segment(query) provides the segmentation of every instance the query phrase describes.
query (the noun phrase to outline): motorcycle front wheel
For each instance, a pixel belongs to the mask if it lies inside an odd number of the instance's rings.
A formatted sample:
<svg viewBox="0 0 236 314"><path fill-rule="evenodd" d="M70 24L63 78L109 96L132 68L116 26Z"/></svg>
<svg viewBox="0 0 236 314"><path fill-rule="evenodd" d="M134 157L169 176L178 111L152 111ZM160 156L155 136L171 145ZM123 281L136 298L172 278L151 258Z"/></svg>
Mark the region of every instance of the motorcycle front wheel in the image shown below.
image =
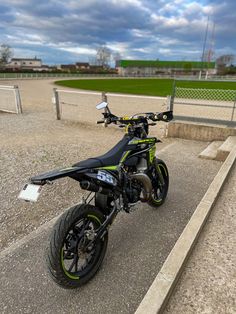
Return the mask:
<svg viewBox="0 0 236 314"><path fill-rule="evenodd" d="M94 276L99 269L105 256L108 239L108 233L105 234L103 238L95 241L91 241L95 237L96 231L105 219L102 213L94 206L85 204L81 204L71 208L62 215L54 226L46 251L46 261L50 276L57 284L64 288L69 289L77 288L86 283Z"/></svg>
<svg viewBox="0 0 236 314"><path fill-rule="evenodd" d="M168 170L166 165L163 161L159 159L155 159L153 163L153 165L151 169L150 176L152 183L152 188L153 186L151 197L149 201L149 205L153 207L158 207L162 205L165 201L168 192L169 182L169 177ZM162 178L159 178L161 174Z"/></svg>

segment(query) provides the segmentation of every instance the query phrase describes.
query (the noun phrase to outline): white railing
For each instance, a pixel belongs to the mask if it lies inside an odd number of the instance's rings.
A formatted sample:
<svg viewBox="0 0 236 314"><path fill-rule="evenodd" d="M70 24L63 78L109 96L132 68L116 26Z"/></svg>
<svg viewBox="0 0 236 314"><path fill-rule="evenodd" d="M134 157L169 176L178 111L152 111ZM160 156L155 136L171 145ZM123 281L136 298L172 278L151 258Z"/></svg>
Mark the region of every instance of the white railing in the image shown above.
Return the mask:
<svg viewBox="0 0 236 314"><path fill-rule="evenodd" d="M22 114L22 106L19 88L16 85L14 86L0 85L0 111L10 113Z"/></svg>
<svg viewBox="0 0 236 314"><path fill-rule="evenodd" d="M116 112L123 111L127 113L137 109L141 112L154 110L156 111L160 111L161 107L168 105L168 97L149 96L141 95L135 95L112 93L105 92L81 91L54 88L52 102L55 107L56 111L56 116L58 120L62 120L62 115L64 116L69 109L76 115L83 112L89 114L91 104L94 105L101 101L108 101L110 105L114 105ZM118 106L119 101L123 102L122 107ZM124 106L125 98L127 101ZM145 100L145 103L142 103L142 100ZM78 108L77 112L74 108ZM76 120L76 116L74 117Z"/></svg>

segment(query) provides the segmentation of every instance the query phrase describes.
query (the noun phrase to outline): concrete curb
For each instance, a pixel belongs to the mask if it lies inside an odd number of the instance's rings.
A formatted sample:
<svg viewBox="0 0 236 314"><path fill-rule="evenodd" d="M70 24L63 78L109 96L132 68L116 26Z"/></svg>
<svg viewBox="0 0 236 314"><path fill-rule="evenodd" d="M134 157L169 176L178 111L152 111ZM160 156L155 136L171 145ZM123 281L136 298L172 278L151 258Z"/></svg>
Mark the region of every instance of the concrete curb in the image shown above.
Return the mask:
<svg viewBox="0 0 236 314"><path fill-rule="evenodd" d="M234 147L212 182L208 189L179 238L156 277L139 306L134 314L154 314L162 312L184 267L188 257L191 252L206 221L219 195L225 181L236 160L236 147Z"/></svg>

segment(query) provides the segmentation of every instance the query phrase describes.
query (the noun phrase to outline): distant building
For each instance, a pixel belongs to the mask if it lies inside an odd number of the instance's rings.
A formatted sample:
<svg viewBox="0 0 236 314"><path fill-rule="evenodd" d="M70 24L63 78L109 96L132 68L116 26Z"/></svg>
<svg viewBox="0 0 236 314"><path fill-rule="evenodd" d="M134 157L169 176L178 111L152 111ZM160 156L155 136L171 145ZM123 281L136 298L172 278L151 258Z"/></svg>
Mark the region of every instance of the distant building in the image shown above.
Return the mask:
<svg viewBox="0 0 236 314"><path fill-rule="evenodd" d="M75 64L77 69L80 70L85 70L90 69L90 64L88 63L82 62L78 62Z"/></svg>
<svg viewBox="0 0 236 314"><path fill-rule="evenodd" d="M70 72L72 71L76 71L77 69L75 64L62 64L58 66L58 69L62 71Z"/></svg>
<svg viewBox="0 0 236 314"><path fill-rule="evenodd" d="M104 70L104 67L101 65L91 65L90 68L91 70L96 71L100 71Z"/></svg>
<svg viewBox="0 0 236 314"><path fill-rule="evenodd" d="M14 70L37 70L41 68L42 66L42 60L35 57L36 58L30 59L32 58L12 58L10 62L7 64L6 68Z"/></svg>
<svg viewBox="0 0 236 314"><path fill-rule="evenodd" d="M40 68L36 68L32 69L35 71L42 72L53 72L51 71L55 70L57 69L47 65L42 65Z"/></svg>
<svg viewBox="0 0 236 314"><path fill-rule="evenodd" d="M118 74L123 76L130 75L139 75L148 76L161 74L165 75L190 74L195 75L202 71L206 72L207 70L209 74L216 74L216 66L215 62L207 62L185 61L162 61L156 60L158 61L150 60L118 60L116 63L116 67L118 71Z"/></svg>

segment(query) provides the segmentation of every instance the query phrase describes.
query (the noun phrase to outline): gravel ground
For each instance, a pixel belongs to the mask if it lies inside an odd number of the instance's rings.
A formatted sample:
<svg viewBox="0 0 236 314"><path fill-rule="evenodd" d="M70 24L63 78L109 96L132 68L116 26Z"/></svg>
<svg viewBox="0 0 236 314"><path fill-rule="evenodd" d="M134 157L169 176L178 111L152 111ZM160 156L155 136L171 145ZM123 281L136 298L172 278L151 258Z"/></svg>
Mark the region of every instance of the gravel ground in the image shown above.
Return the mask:
<svg viewBox="0 0 236 314"><path fill-rule="evenodd" d="M114 128L104 129L101 125L96 126L94 122L100 114L95 108L95 100L90 107L85 108L78 123L66 121L56 121L53 107L51 103L53 82L49 80L28 81L3 81L1 85L19 85L21 93L24 115L19 115L0 113L0 184L1 201L0 224L0 250L23 236L58 214L64 209L80 201L82 194L76 181L65 179L58 181L52 186L47 187L37 203L32 205L18 200L17 197L22 187L31 176L53 169L70 165L80 160L104 153L113 146L123 136L122 130ZM127 112L127 99L119 99L119 113ZM140 103L140 110L154 110L154 103L150 109L150 103L145 103L143 99ZM160 127L153 128L152 134L158 136L163 135L163 123ZM159 144L159 150L173 140L165 139L165 144ZM132 109L139 109L137 103ZM132 111L130 106L128 111Z"/></svg>

